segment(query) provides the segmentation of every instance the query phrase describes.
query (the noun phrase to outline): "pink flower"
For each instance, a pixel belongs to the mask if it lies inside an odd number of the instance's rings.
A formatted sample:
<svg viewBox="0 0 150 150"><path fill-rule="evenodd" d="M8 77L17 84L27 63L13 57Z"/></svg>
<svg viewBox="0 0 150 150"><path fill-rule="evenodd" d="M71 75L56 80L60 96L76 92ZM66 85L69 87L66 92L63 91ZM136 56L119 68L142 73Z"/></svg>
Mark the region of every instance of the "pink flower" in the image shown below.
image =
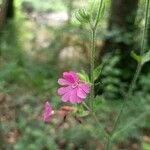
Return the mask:
<svg viewBox="0 0 150 150"><path fill-rule="evenodd" d="M53 110L52 112L52 109L50 103L47 101L45 104L44 108L43 119L44 122L49 122L51 118Z"/></svg>
<svg viewBox="0 0 150 150"><path fill-rule="evenodd" d="M62 101L65 102L76 103L80 103L86 99L88 93L90 93L90 85L86 83L85 82L80 80L76 72L71 71L69 72L64 72L63 74L63 78L60 78L58 81L58 82L62 87L58 89L58 96L59 94L62 98Z"/></svg>

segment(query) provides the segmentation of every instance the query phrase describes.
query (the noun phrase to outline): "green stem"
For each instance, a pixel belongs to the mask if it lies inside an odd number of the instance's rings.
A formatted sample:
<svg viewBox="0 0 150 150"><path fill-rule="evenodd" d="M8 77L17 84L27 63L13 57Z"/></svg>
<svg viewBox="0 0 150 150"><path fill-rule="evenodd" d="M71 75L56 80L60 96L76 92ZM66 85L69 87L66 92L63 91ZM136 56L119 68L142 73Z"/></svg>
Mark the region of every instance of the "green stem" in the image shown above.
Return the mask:
<svg viewBox="0 0 150 150"><path fill-rule="evenodd" d="M145 48L146 42L145 44L146 35L148 27L148 21L149 7L149 0L147 0L146 9L145 18L145 22L143 34L142 39L141 45L141 49L140 56L142 57L145 51L144 52ZM141 71L142 67L142 62L140 61L137 66L137 68L133 79L130 86L128 93L128 95L131 95L133 90L134 90L136 82Z"/></svg>
<svg viewBox="0 0 150 150"><path fill-rule="evenodd" d="M118 131L114 133L112 138L114 139L115 138L120 134L130 127L131 126L133 125L144 118L145 116L149 114L149 111L147 111L143 113L134 120L130 122L124 127L122 128Z"/></svg>
<svg viewBox="0 0 150 150"><path fill-rule="evenodd" d="M149 6L150 8L150 1L148 0L147 1L146 8L145 19L145 23L143 35L142 38L143 36L141 46L141 57L143 55L145 51L144 52L146 44L145 43L146 35L148 28L148 21L149 17L148 19L149 15L148 17L149 13L149 8L150 10Z"/></svg>
<svg viewBox="0 0 150 150"><path fill-rule="evenodd" d="M94 26L95 31L96 30L99 20L102 7L103 1L104 0L101 0L100 3L98 11L96 18L95 25Z"/></svg>
<svg viewBox="0 0 150 150"><path fill-rule="evenodd" d="M105 139L108 139L109 138L109 134L105 131L101 125L101 124L98 119L96 115L85 102L82 103L83 105L91 114L100 128L101 130L101 134L105 136Z"/></svg>
<svg viewBox="0 0 150 150"><path fill-rule="evenodd" d="M107 138L109 139L107 143L107 145L106 150L111 150L111 145L112 141L111 137Z"/></svg>
<svg viewBox="0 0 150 150"><path fill-rule="evenodd" d="M142 69L142 62L140 61L137 66L137 68L132 81L129 87L129 89L127 93L124 98L124 100L119 113L115 121L114 126L111 133L110 138L108 138L107 148L109 143L109 145L111 145L110 142L111 144L110 140L113 140L114 135L116 135L115 131L117 127L119 121L122 116L126 100L130 98L130 96L131 96L136 84L136 82L139 76ZM149 0L147 0L146 8L145 19L145 24L142 38L141 49L141 57L143 56L146 43L145 45L145 42L146 34L148 26L148 21L149 5ZM117 134L121 132L120 131L118 132L117 133Z"/></svg>
<svg viewBox="0 0 150 150"><path fill-rule="evenodd" d="M92 43L91 58L91 82L92 84L91 89L90 100L91 104L90 105L93 112L93 107L94 93L94 68L95 54L95 32L96 34L95 30L92 30Z"/></svg>
<svg viewBox="0 0 150 150"><path fill-rule="evenodd" d="M91 58L91 64L90 62L91 66L91 70L90 72L91 78L91 82L92 84L90 98L90 106L93 112L93 107L94 93L94 69L95 55L96 47L95 49L96 38L96 34L97 26L98 24L101 11L103 2L103 0L101 0L100 3L98 10L98 12L96 18L95 23L92 27L91 25L92 35L92 43Z"/></svg>

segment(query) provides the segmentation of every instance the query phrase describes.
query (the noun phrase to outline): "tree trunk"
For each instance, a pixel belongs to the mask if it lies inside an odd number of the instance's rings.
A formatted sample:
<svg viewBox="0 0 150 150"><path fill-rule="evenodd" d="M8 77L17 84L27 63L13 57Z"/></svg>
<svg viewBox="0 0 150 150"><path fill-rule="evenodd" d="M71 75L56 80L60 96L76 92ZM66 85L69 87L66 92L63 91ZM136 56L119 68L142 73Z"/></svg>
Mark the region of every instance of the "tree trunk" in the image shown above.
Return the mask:
<svg viewBox="0 0 150 150"><path fill-rule="evenodd" d="M130 54L129 53L130 51L133 46L134 42L133 36L131 35L134 35L134 32L136 28L135 25L135 21L138 5L138 0L112 0L111 7L111 14L109 18L108 29L108 30L111 34L110 35L106 40L104 46L101 51L100 54L100 56L107 52L113 51L117 49L119 49L124 53ZM118 38L119 36L119 40Z"/></svg>
<svg viewBox="0 0 150 150"><path fill-rule="evenodd" d="M10 19L14 17L14 0L8 0L7 12L6 15L7 19Z"/></svg>
<svg viewBox="0 0 150 150"><path fill-rule="evenodd" d="M98 62L100 63L103 55L109 52L113 52L119 51L119 52L121 56L120 62L116 65L120 68L122 68L128 73L124 73L121 80L124 82L129 82L131 79L131 75L133 70L135 70L135 61L130 56L130 52L135 49L134 46L135 46L134 39L134 34L137 29L135 25L135 21L138 7L138 0L112 0L111 5L111 10L108 23L108 30L109 36L107 36L104 42L104 46L101 49L98 58ZM99 78L95 81L98 82L99 82L100 79Z"/></svg>
<svg viewBox="0 0 150 150"><path fill-rule="evenodd" d="M14 9L13 4L14 0L4 0L0 1L0 30L4 24L5 24L7 20L14 17Z"/></svg>
<svg viewBox="0 0 150 150"><path fill-rule="evenodd" d="M8 3L7 2L9 1L5 0L2 0L0 3L0 30L3 25L4 25L6 17L7 7Z"/></svg>

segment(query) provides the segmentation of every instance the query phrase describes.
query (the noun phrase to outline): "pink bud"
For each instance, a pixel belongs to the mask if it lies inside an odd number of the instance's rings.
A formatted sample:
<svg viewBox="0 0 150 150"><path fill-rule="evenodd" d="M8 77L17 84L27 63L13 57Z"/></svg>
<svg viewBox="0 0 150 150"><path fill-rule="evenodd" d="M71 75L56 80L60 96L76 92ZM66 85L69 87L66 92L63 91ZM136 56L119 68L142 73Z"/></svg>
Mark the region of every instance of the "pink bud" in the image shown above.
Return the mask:
<svg viewBox="0 0 150 150"><path fill-rule="evenodd" d="M46 102L45 103L43 117L43 121L46 123L50 121L52 114L52 109L50 103L48 101Z"/></svg>

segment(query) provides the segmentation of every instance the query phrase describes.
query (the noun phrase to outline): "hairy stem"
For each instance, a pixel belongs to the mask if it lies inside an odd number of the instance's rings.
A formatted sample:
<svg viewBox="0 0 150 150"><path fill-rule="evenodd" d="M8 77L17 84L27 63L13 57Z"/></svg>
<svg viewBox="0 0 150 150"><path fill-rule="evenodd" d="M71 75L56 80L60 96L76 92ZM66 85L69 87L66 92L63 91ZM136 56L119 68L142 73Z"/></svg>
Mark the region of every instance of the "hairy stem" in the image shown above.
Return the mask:
<svg viewBox="0 0 150 150"><path fill-rule="evenodd" d="M92 43L91 56L91 60L90 65L91 63L91 69L90 73L92 86L91 88L90 101L90 106L93 112L93 107L94 93L94 66L95 62L94 64L95 60L95 55L96 47L95 49L96 37L96 32L99 20L102 7L103 1L104 0L101 0L99 6L98 11L95 22L93 26L91 26L92 34Z"/></svg>
<svg viewBox="0 0 150 150"><path fill-rule="evenodd" d="M108 138L107 146L107 150L110 150L111 141L109 140L113 140L113 136L115 135L115 131L119 122L119 121L122 116L126 100L130 98L130 96L131 96L136 84L136 82L139 76L142 69L142 65L143 66L141 61L140 61L137 66L137 68L132 81L129 87L129 89L127 93L124 98L124 100L119 113L114 124L114 126L111 133L110 138ZM140 52L141 57L142 57L145 51L144 52L146 43L145 41L148 23L148 19L149 7L149 0L147 0L146 7L145 20L145 24L142 38L141 47L141 54ZM117 134L120 133L122 132L117 132Z"/></svg>
<svg viewBox="0 0 150 150"><path fill-rule="evenodd" d="M92 30L92 43L91 58L91 84L92 82L91 91L90 98L91 102L90 100L91 104L90 103L91 107L91 108L93 112L93 107L94 93L94 68L95 54L95 32L96 34L95 30Z"/></svg>
<svg viewBox="0 0 150 150"><path fill-rule="evenodd" d="M89 108L87 104L83 102L84 103L82 103L85 108L89 111L95 120L95 121L101 130L101 134L105 136L105 139L108 139L109 138L109 134L105 131L101 125L101 124L98 119L96 115L90 108L90 106Z"/></svg>
<svg viewBox="0 0 150 150"><path fill-rule="evenodd" d="M94 29L96 29L99 21L101 11L103 2L103 0L101 0L99 6L98 12L96 17L95 26L94 24Z"/></svg>
<svg viewBox="0 0 150 150"><path fill-rule="evenodd" d="M111 137L108 137L107 146L106 145L106 150L111 150L111 145L112 141Z"/></svg>

